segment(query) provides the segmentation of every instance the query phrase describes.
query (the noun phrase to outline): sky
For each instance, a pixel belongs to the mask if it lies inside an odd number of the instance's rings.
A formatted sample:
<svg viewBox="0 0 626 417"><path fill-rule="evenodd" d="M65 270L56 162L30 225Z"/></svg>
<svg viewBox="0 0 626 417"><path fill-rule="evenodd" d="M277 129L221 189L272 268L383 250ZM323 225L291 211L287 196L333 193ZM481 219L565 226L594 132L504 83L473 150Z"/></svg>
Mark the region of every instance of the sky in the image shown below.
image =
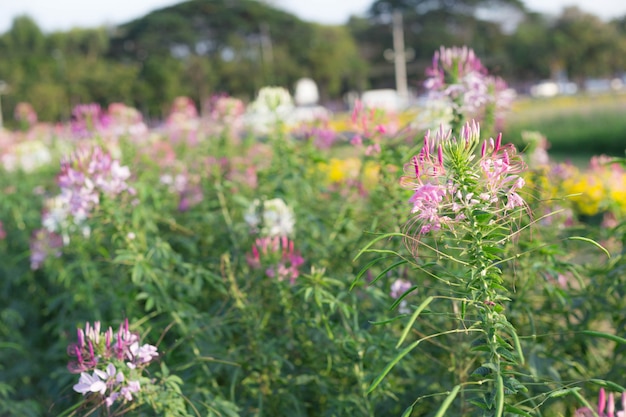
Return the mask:
<svg viewBox="0 0 626 417"><path fill-rule="evenodd" d="M176 4L178 0L9 0L0 0L0 34L5 32L10 28L13 17L26 13L33 18L44 32L59 30L68 30L74 27L91 27L120 24L141 16L152 10ZM328 24L338 24L345 23L351 14L363 14L374 0L266 0L267 2L292 13L304 20ZM523 0L529 9L543 13L558 14L565 5L576 5L583 10L596 15L605 20L626 15L626 1L622 0Z"/></svg>

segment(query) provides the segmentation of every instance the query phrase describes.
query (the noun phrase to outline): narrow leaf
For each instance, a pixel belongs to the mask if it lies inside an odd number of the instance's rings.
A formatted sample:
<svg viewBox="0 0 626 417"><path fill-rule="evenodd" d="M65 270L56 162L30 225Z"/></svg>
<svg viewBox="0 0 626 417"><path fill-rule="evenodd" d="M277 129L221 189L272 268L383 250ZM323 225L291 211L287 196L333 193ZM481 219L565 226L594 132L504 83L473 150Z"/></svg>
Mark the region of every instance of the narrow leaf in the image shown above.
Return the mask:
<svg viewBox="0 0 626 417"><path fill-rule="evenodd" d="M371 385L366 392L366 394L370 394L382 381L395 365L405 356L416 347L418 346L422 339L416 341L400 352L383 370L374 380Z"/></svg>
<svg viewBox="0 0 626 417"><path fill-rule="evenodd" d="M405 261L404 259L393 264L386 268L380 273L372 280L371 284L373 284L376 282L390 271L397 267L398 266L407 263L406 259Z"/></svg>
<svg viewBox="0 0 626 417"><path fill-rule="evenodd" d="M460 385L456 385L452 390L448 396L446 398L440 407L435 417L442 417L446 414L445 413L457 395L459 391L461 386Z"/></svg>
<svg viewBox="0 0 626 417"><path fill-rule="evenodd" d="M366 264L355 277L352 282L350 287L350 291L354 288L363 275L365 275L370 268L377 263L382 260L387 259L387 257L381 257L373 260Z"/></svg>
<svg viewBox="0 0 626 417"><path fill-rule="evenodd" d="M583 241L589 243L597 247L603 251L607 256L609 258L611 258L611 256L607 249L605 248L597 242L592 239L587 238L579 236L574 236L566 238L570 240L574 240Z"/></svg>
<svg viewBox="0 0 626 417"><path fill-rule="evenodd" d="M502 376L499 372L496 377L496 408L494 416L497 417L502 417L504 408L504 385Z"/></svg>
<svg viewBox="0 0 626 417"><path fill-rule="evenodd" d="M587 335L592 336L603 338L614 341L621 344L626 344L626 339L618 336L602 332L589 330L583 330L582 333Z"/></svg>
<svg viewBox="0 0 626 417"><path fill-rule="evenodd" d="M379 241L384 239L389 238L396 236L402 237L406 235L399 233L388 233L379 236L371 241L354 257L353 261L356 261L361 255L369 250L373 245Z"/></svg>
<svg viewBox="0 0 626 417"><path fill-rule="evenodd" d="M424 300L418 307L407 324L397 344L396 343L396 348L400 347L408 335L412 327L419 315L433 300L433 296L430 296Z"/></svg>
<svg viewBox="0 0 626 417"><path fill-rule="evenodd" d="M401 416L402 417L409 417L411 414L413 410L414 406L412 405L405 410Z"/></svg>

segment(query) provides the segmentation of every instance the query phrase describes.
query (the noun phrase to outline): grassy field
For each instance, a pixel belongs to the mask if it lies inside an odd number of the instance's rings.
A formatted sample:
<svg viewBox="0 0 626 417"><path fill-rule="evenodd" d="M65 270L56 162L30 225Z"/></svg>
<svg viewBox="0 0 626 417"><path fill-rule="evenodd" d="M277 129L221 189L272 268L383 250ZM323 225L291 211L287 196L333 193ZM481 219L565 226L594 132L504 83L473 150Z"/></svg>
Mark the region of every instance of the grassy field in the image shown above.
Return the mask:
<svg viewBox="0 0 626 417"><path fill-rule="evenodd" d="M592 155L605 154L615 156L623 156L626 148L626 94L610 94L606 95L582 95L559 97L548 99L519 99L508 117L504 132L505 137L521 148L525 147L520 137L523 131L537 131L545 135L550 143L550 153L561 159L586 157Z"/></svg>

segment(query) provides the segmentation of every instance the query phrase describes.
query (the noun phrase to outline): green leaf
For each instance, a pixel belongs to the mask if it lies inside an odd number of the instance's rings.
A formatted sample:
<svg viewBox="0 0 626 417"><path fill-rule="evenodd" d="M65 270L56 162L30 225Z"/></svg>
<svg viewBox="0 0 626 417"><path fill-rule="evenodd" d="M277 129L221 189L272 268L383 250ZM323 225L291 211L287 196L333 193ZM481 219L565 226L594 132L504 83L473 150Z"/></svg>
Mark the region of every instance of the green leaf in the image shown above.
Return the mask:
<svg viewBox="0 0 626 417"><path fill-rule="evenodd" d="M374 380L366 392L366 394L370 394L382 381L395 365L405 356L409 353L416 347L420 344L423 339L421 339L416 341L400 352L383 370Z"/></svg>
<svg viewBox="0 0 626 417"><path fill-rule="evenodd" d="M350 286L350 290L352 290L356 285L363 275L366 274L369 269L374 265L380 261L386 259L390 258L388 257L381 257L373 260L366 264L355 277L352 282Z"/></svg>
<svg viewBox="0 0 626 417"><path fill-rule="evenodd" d="M435 417L442 417L446 414L445 413L457 395L461 387L460 385L456 385L443 402L436 414Z"/></svg>
<svg viewBox="0 0 626 417"><path fill-rule="evenodd" d="M625 388L618 384L611 381L596 379L590 379L589 381L595 384L605 388L608 388L614 391L621 392L625 392L626 388Z"/></svg>
<svg viewBox="0 0 626 417"><path fill-rule="evenodd" d="M406 260L402 260L393 264L386 268L382 271L372 280L371 284L373 284L376 282L390 271L397 267L398 266L407 263L407 261Z"/></svg>
<svg viewBox="0 0 626 417"><path fill-rule="evenodd" d="M403 237L406 235L405 234L395 232L397 233L387 233L379 236L371 241L354 257L353 261L355 261L364 253L368 252L373 245L379 241L385 239L393 237ZM389 252L393 253L393 251L386 251L384 252ZM379 252L377 251L372 251L375 252Z"/></svg>
<svg viewBox="0 0 626 417"><path fill-rule="evenodd" d="M471 374L472 375L476 375L481 376L483 377L488 375L492 372L491 369L488 368L483 366L480 366L474 370Z"/></svg>
<svg viewBox="0 0 626 417"><path fill-rule="evenodd" d="M533 417L532 415L521 409L508 404L506 405L505 406L505 410L507 413L511 413L522 416L527 417Z"/></svg>
<svg viewBox="0 0 626 417"><path fill-rule="evenodd" d="M433 300L433 296L429 296L421 303L413 314L411 318L407 324L397 344L396 343L396 348L399 348L406 338L412 327L419 315Z"/></svg>
<svg viewBox="0 0 626 417"><path fill-rule="evenodd" d="M405 410L401 416L402 417L409 417L410 415L413 411L414 406L412 405L405 409Z"/></svg>
<svg viewBox="0 0 626 417"><path fill-rule="evenodd" d="M581 333L591 336L593 336L603 338L622 344L626 344L626 339L618 336L602 332L589 330L583 330Z"/></svg>
<svg viewBox="0 0 626 417"><path fill-rule="evenodd" d="M603 251L607 256L609 258L611 258L609 251L597 242L591 239L579 236L572 236L572 237L565 238L569 240L574 240L583 241L591 244L597 247Z"/></svg>

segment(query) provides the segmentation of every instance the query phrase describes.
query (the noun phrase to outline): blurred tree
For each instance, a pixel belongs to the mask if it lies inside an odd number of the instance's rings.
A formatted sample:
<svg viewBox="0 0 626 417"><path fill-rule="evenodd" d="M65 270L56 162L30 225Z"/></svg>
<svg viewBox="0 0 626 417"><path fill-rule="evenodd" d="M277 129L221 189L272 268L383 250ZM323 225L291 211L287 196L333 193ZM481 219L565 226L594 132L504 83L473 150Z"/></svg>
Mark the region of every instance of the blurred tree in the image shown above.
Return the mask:
<svg viewBox="0 0 626 417"><path fill-rule="evenodd" d="M365 63L358 55L358 51L349 33L340 27L330 27L303 22L290 14L254 0L192 0L159 10L121 26L113 36L110 57L130 62L144 62L151 58L174 59L181 63L180 72L169 76L182 78L185 89L197 101L203 101L212 90L250 98L264 85L282 85L290 88L301 76L311 76L319 85L324 96L335 96L363 82ZM141 82L150 82L146 71L149 66L144 65L140 77Z"/></svg>
<svg viewBox="0 0 626 417"><path fill-rule="evenodd" d="M554 57L554 70L563 70L573 79L580 80L585 77L593 77L612 76L624 69L626 62L624 55L623 43L620 39L619 31L615 24L606 24L596 16L582 11L577 7L566 7L558 18L548 33L552 42L552 53Z"/></svg>

